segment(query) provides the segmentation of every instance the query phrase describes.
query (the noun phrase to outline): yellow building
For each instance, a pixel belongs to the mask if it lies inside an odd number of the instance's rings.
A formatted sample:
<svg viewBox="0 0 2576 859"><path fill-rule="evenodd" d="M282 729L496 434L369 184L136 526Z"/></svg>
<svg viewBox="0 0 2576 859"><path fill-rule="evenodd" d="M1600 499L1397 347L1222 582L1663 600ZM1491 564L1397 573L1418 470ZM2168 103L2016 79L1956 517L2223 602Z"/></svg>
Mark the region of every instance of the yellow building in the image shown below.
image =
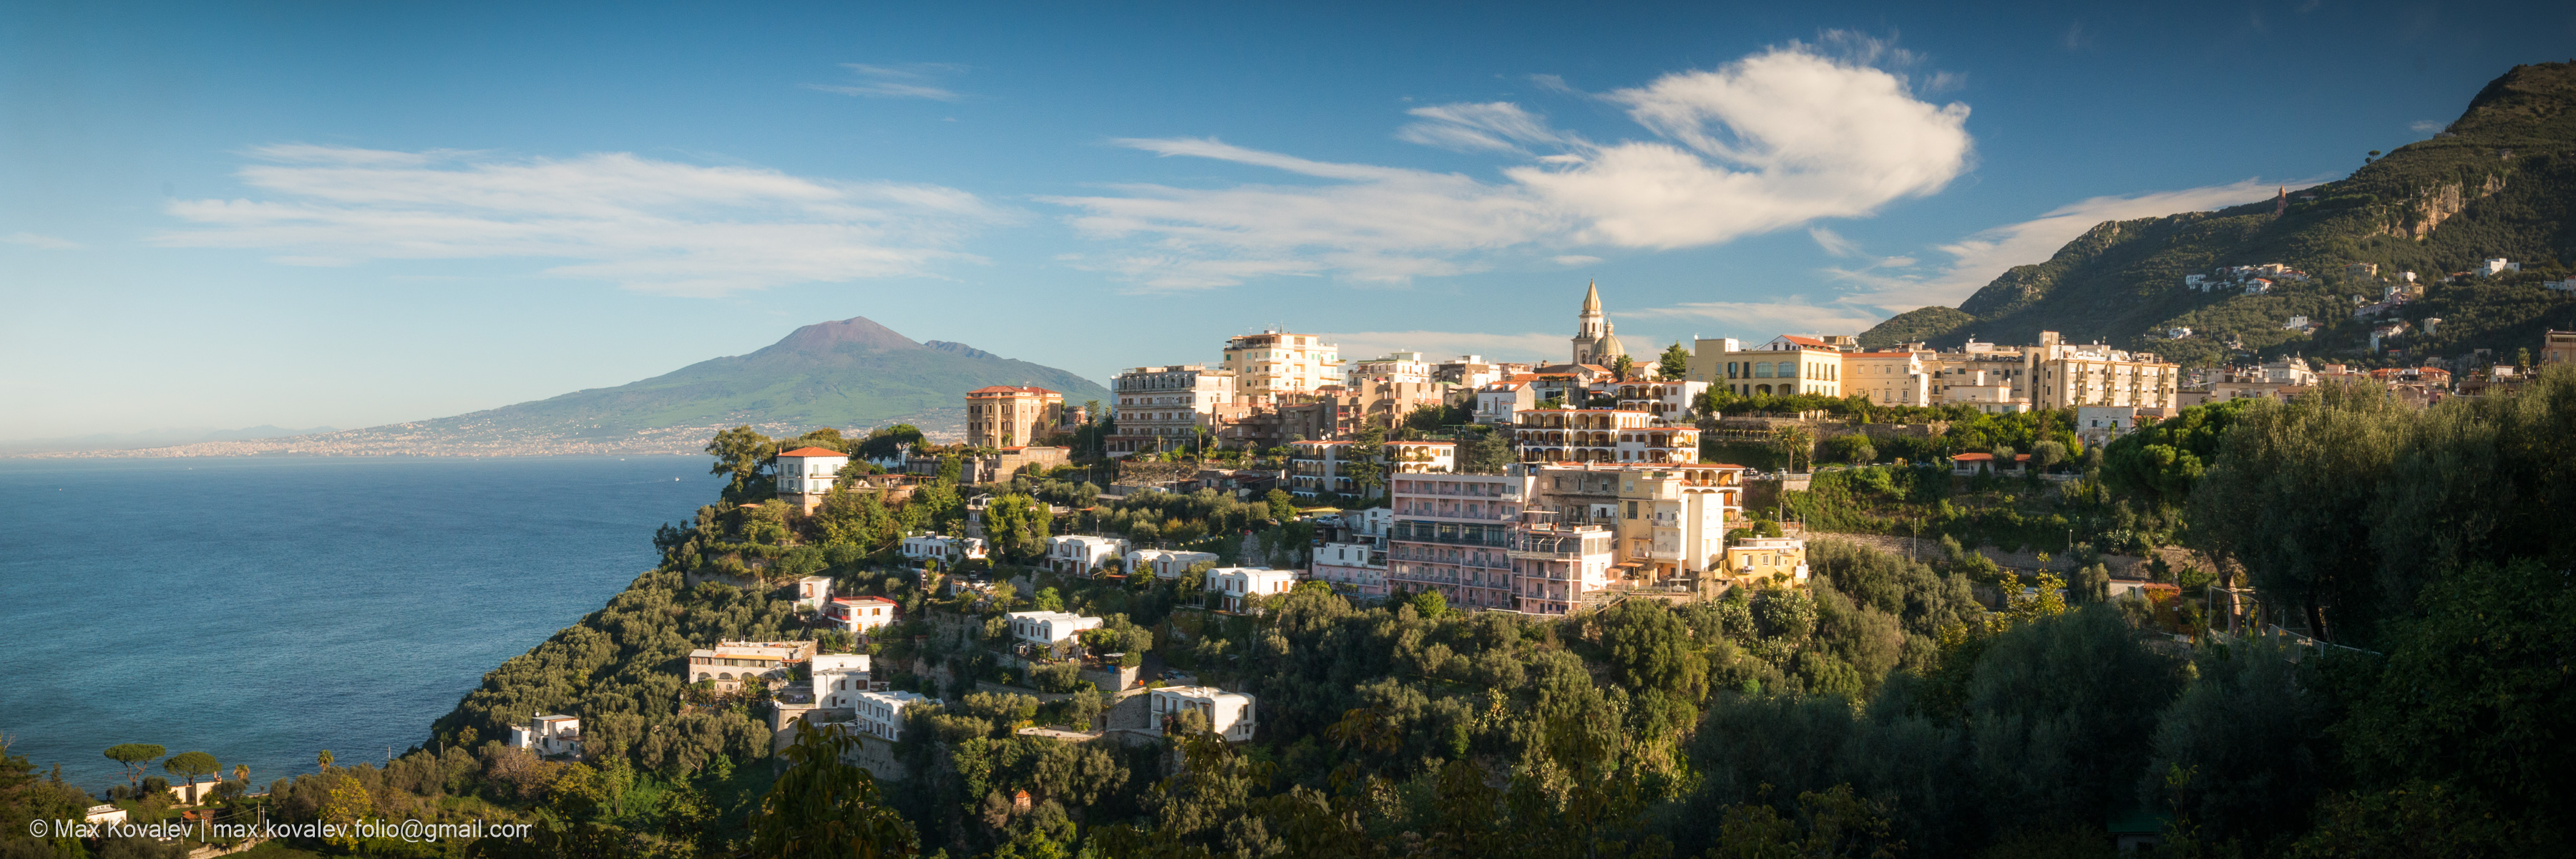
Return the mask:
<svg viewBox="0 0 2576 859"><path fill-rule="evenodd" d="M1052 434L1063 406L1062 394L1046 389L1022 386L990 386L967 392L965 396L967 407L967 445L998 448L1023 446L1040 442Z"/></svg>
<svg viewBox="0 0 2576 859"><path fill-rule="evenodd" d="M1323 343L1321 336L1274 331L1232 337L1223 349L1223 370L1234 373L1238 401L1256 404L1277 404L1286 396L1310 393L1323 386L1340 384L1342 362L1335 344Z"/></svg>
<svg viewBox="0 0 2576 859"><path fill-rule="evenodd" d="M1691 379L1724 386L1739 395L1776 394L1813 394L1842 397L1845 351L1858 349L1850 337L1820 338L1784 334L1766 343L1745 350L1737 340L1699 340L1690 363Z"/></svg>
<svg viewBox="0 0 2576 859"><path fill-rule="evenodd" d="M1726 573L1736 584L1746 586L1781 585L1803 585L1808 577L1809 569L1805 559L1806 548L1803 539L1748 537L1726 547L1724 567Z"/></svg>
<svg viewBox="0 0 2576 859"><path fill-rule="evenodd" d="M1709 464L1697 465L1626 468L1617 473L1617 541L1614 547L1623 577L1649 583L1661 583L1682 577L1698 578L1715 570L1723 576L1724 534L1730 523L1742 519L1742 466Z"/></svg>

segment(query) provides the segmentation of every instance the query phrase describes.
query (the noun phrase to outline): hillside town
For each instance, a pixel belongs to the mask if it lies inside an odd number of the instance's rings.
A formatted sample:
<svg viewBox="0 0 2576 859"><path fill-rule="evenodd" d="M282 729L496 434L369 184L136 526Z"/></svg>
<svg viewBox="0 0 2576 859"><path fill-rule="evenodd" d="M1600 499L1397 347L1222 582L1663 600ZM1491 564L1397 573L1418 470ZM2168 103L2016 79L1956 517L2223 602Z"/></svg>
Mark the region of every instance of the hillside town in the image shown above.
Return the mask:
<svg viewBox="0 0 2576 859"><path fill-rule="evenodd" d="M1257 504L1273 498L1313 535L1309 545L1239 566L1207 548L1102 527L1085 498L1046 504L1043 517L1060 522L1021 576L1007 581L986 517L995 496L974 496L954 530L904 533L896 553L922 585L970 601L1025 592L1040 581L1157 581L1196 595L1190 608L1214 616L1258 614L1265 602L1312 582L1360 605L1436 597L1451 610L1563 618L1633 599L1681 603L1808 584L1808 544L1747 495L1805 486L1813 453L1771 470L1713 460L1734 442L1818 444L1848 434L1896 448L1938 432L1941 417L2072 413L2077 445L2091 450L2198 405L2250 398L2286 400L2331 381L2371 382L2418 406L2515 384L2531 371L2501 364L2460 385L2440 366L2363 371L2293 358L2192 373L2153 354L2065 341L2048 331L2035 343L1865 348L1853 336L1782 334L1764 342L1705 338L1638 360L1613 331L1597 285L1586 285L1563 363L1537 364L1405 352L1348 360L1326 336L1275 330L1229 338L1216 361L1134 367L1115 376L1112 401L1072 403L1045 387L992 385L965 393L964 444L901 446L875 457L819 446L771 453L774 498L810 516L837 494L866 489L897 502L937 475L969 487L1103 468L1120 475L1097 490L1100 505L1154 493L1214 493ZM833 725L887 745L902 741L909 705L955 703L871 674L875 636L905 619L891 598L834 595L832 577L806 576L789 585L819 641L714 641L690 653L680 680L705 694L769 690L770 727L782 749L798 724ZM1074 729L1028 727L1032 736L1148 742L1191 712L1227 741L1248 741L1259 724L1254 696L1207 685L1121 649L1110 619L1052 608L1001 612L1004 666L1029 679L1050 665L1109 698ZM2066 458L1998 448L1939 454L1939 472L1960 480L2074 480L2050 469ZM512 734L512 746L578 759L578 719L535 714ZM2535 354L2540 363L2576 361L2576 332L2550 332ZM1056 700L1066 691L978 681L976 689ZM2247 266L2221 276L2304 278L2280 267ZM1855 420L1844 412L1874 408L1925 422ZM895 768L887 748L861 743L852 754ZM2113 582L2112 592L2154 593L2172 584Z"/></svg>

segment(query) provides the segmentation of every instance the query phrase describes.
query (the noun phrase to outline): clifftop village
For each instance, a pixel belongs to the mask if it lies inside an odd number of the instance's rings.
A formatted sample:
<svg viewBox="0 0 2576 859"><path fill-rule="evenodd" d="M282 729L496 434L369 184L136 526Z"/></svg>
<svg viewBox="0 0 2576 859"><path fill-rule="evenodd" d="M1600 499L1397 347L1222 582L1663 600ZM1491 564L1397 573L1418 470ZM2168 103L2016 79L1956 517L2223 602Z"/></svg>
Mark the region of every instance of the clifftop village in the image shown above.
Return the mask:
<svg viewBox="0 0 2576 859"><path fill-rule="evenodd" d="M1540 365L1405 353L1348 361L1323 336L1272 330L1230 338L1218 363L1135 367L1114 377L1114 402L1073 404L1043 387L993 386L966 392L966 443L932 457L907 444L876 458L811 445L773 453L775 500L810 515L835 492L869 489L897 502L948 467L961 488L1105 467L1120 476L1098 492L1104 502L1152 492L1214 492L1293 515L1316 535L1282 566L1224 566L1219 553L1115 533L1071 505L1045 505L1054 529L1028 579L1153 579L1194 590L1210 615L1259 613L1261 602L1312 581L1361 603L1434 594L1454 609L1564 616L1628 599L1700 600L1732 590L1803 586L1809 575L1806 544L1747 498L1805 486L1798 453L1777 473L1709 460L1709 452L1790 441L1809 449L1831 432L1895 443L1939 434L1936 423L1834 422L1812 407L1829 399L1952 415L2072 410L2080 443L2091 448L2201 403L2251 397L2289 398L2338 377L2384 383L2418 404L2517 382L2510 365L2460 385L2440 366L2366 372L2290 359L2190 374L2150 353L2067 342L2047 331L2034 344L1864 349L1853 336L1780 336L1761 342L1706 338L1640 361L1619 340L1594 285L1586 287L1565 363ZM832 577L806 575L789 585L820 639L713 642L688 654L682 681L702 693L763 694L780 745L800 722L837 726L887 744L904 737L907 705L938 700L872 675L872 637L904 619L894 599L836 595ZM1044 608L1001 613L1006 667L1032 672L1052 666L1114 702L1087 716L1091 731L1022 730L1065 739L1156 737L1185 716L1233 742L1250 739L1259 722L1256 701L1116 648L1108 619ZM985 531L991 494L966 498L962 529L903 534L898 553L921 583L951 596L1014 592ZM1964 451L1940 457L1952 476L2066 480L2030 452ZM544 755L582 756L579 719L542 713L512 731L511 744ZM2576 332L2549 332L2537 353L2541 363L2576 361ZM860 742L856 753L879 772L902 772L888 746ZM1773 403L1789 413L1733 414L1710 406L1736 400ZM1069 694L979 681L975 688L1061 701ZM2299 273L2249 266L2231 286Z"/></svg>

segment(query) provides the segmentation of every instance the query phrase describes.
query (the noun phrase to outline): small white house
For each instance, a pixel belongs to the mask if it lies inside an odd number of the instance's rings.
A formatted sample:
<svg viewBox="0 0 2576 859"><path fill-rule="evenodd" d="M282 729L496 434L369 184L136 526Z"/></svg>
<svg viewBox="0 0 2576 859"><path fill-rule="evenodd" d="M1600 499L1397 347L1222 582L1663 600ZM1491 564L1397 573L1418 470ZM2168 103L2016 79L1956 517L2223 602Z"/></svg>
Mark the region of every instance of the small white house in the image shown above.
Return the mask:
<svg viewBox="0 0 2576 859"><path fill-rule="evenodd" d="M1177 579L1188 567L1203 561L1213 563L1219 560L1215 553L1171 550L1143 549L1128 552L1124 561L1128 574L1132 576L1150 574L1162 579Z"/></svg>
<svg viewBox="0 0 2576 859"><path fill-rule="evenodd" d="M983 539L970 537L948 537L933 533L905 537L900 546L902 556L917 563L923 561L937 561L946 565L953 565L968 560L985 558L987 554L986 543Z"/></svg>
<svg viewBox="0 0 2576 859"><path fill-rule="evenodd" d="M566 715L536 715L529 724L512 724L509 744L515 748L528 749L542 757L569 755L577 757L582 754L580 719Z"/></svg>
<svg viewBox="0 0 2576 859"><path fill-rule="evenodd" d="M1168 724L1167 720L1189 711L1199 712L1207 719L1210 729L1230 742L1244 742L1252 739L1258 724L1254 697L1246 694L1224 692L1213 687L1183 686L1150 690L1148 710L1157 726Z"/></svg>
<svg viewBox="0 0 2576 859"><path fill-rule="evenodd" d="M825 576L806 576L798 579L794 584L794 602L798 607L818 611L831 599L833 580Z"/></svg>
<svg viewBox="0 0 2576 859"><path fill-rule="evenodd" d="M1104 619L1054 611L1009 612L1007 618L1013 639L1022 645L1022 655L1031 657L1046 656L1062 657L1071 654L1078 645L1078 635L1081 631L1103 627Z"/></svg>
<svg viewBox="0 0 2576 859"><path fill-rule="evenodd" d="M836 598L831 600L825 611L826 617L842 630L852 634L865 634L894 622L898 604L888 598L873 596L863 596L852 598Z"/></svg>
<svg viewBox="0 0 2576 859"><path fill-rule="evenodd" d="M1098 571L1107 560L1122 557L1129 549L1127 541L1119 538L1084 535L1064 535L1048 537L1047 564L1056 573L1088 576Z"/></svg>
<svg viewBox="0 0 2576 859"><path fill-rule="evenodd" d="M903 727L903 711L907 706L917 703L937 703L933 699L915 692L890 690L855 693L854 722L860 732L891 742L901 742Z"/></svg>
<svg viewBox="0 0 2576 859"><path fill-rule="evenodd" d="M780 453L775 459L776 492L781 499L797 505L802 511L810 513L833 488L838 472L849 463L849 457L841 452L817 447L806 447Z"/></svg>
<svg viewBox="0 0 2576 859"><path fill-rule="evenodd" d="M113 804L102 804L89 807L84 816L84 822L104 827L127 823L129 819L129 811Z"/></svg>
<svg viewBox="0 0 2576 859"><path fill-rule="evenodd" d="M2491 258L2483 261L2480 270L2481 276L2492 276L2513 271L2520 271L2523 266L2519 263L2515 263L2503 258Z"/></svg>
<svg viewBox="0 0 2576 859"><path fill-rule="evenodd" d="M1206 576L1204 590L1215 597L1215 602L1226 611L1241 611L1244 598L1253 595L1270 596L1287 593L1297 583L1297 574L1294 570L1242 567L1213 568Z"/></svg>
<svg viewBox="0 0 2576 859"><path fill-rule="evenodd" d="M822 708L856 708L859 704L859 694L870 691L871 657L865 654L828 654L814 657L810 670L810 685L815 706Z"/></svg>

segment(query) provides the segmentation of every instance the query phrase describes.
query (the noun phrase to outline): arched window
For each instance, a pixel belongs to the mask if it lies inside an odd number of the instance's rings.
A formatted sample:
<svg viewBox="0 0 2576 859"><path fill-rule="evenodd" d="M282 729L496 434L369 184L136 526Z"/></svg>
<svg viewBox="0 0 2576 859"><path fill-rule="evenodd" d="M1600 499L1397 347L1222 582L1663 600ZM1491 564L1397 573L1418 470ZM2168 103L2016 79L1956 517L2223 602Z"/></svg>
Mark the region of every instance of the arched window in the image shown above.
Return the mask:
<svg viewBox="0 0 2576 859"><path fill-rule="evenodd" d="M1773 374L1773 365L1769 362L1755 362L1753 365L1753 377L1758 378L1770 378Z"/></svg>

